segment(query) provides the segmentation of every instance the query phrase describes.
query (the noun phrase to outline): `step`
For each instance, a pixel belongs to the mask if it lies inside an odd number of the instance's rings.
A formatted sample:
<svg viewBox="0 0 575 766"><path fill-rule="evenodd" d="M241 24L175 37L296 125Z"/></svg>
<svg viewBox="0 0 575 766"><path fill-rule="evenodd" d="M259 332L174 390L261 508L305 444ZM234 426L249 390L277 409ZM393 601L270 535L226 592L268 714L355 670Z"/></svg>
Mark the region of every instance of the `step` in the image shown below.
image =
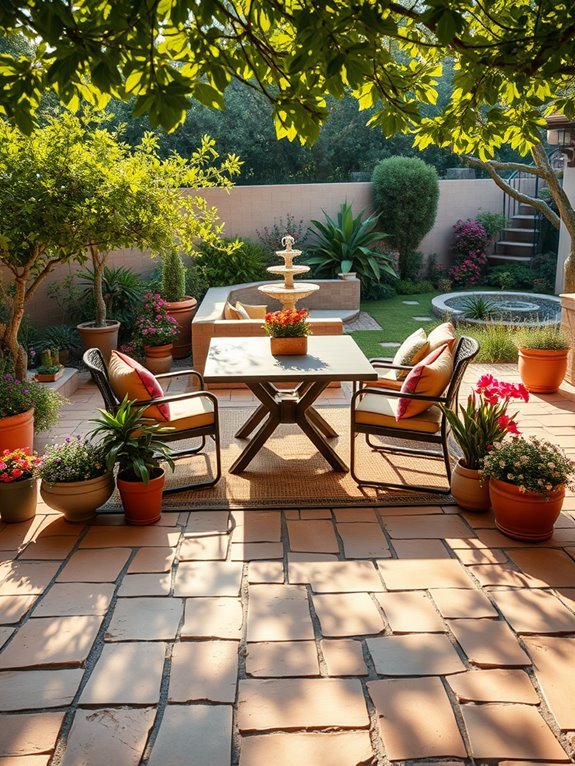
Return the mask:
<svg viewBox="0 0 575 766"><path fill-rule="evenodd" d="M535 228L536 215L530 215L524 214L526 215L514 215L512 218L512 223L513 227L533 229Z"/></svg>
<svg viewBox="0 0 575 766"><path fill-rule="evenodd" d="M532 242L522 242L506 240L502 240L496 243L496 254L500 254L531 257L534 252L534 247Z"/></svg>
<svg viewBox="0 0 575 766"><path fill-rule="evenodd" d="M496 262L495 266L496 265L508 263L516 263L522 265L529 265L531 261L531 257L526 256L522 256L502 254L492 254L488 256L488 260L490 261Z"/></svg>
<svg viewBox="0 0 575 766"><path fill-rule="evenodd" d="M520 215L524 215L531 214L534 209L531 205L520 203L518 208L518 212Z"/></svg>
<svg viewBox="0 0 575 766"><path fill-rule="evenodd" d="M504 229L505 237L505 241L522 242L528 242L533 243L535 233L535 229L524 227L512 227Z"/></svg>

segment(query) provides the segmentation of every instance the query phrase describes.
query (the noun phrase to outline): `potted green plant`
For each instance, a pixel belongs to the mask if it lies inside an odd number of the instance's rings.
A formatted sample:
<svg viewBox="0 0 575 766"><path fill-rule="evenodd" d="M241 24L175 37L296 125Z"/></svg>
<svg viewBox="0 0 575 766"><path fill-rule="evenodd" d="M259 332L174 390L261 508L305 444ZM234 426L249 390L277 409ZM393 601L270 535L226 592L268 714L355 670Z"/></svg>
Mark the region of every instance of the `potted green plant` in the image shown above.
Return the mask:
<svg viewBox="0 0 575 766"><path fill-rule="evenodd" d="M162 269L160 293L162 298L166 301L167 312L176 319L179 329L179 334L173 343L173 357L177 359L184 358L191 354L191 322L197 308L197 299L186 294L186 268L178 251L174 248L167 251L162 258Z"/></svg>
<svg viewBox="0 0 575 766"><path fill-rule="evenodd" d="M95 445L88 439L79 435L65 438L64 443L51 445L47 449L37 475L41 478L40 494L48 506L63 513L67 522L83 522L93 517L97 509L105 503L113 493L115 485L113 474L106 466L101 447Z"/></svg>
<svg viewBox="0 0 575 766"><path fill-rule="evenodd" d="M483 459L482 478L489 481L489 491L497 528L506 535L515 539L529 541L545 541L553 534L553 526L561 511L566 488L574 488L575 466L562 450L549 442L533 437L527 439L517 436L506 442L493 444L493 450Z"/></svg>
<svg viewBox="0 0 575 766"><path fill-rule="evenodd" d="M529 394L523 385L507 383L496 380L491 374L485 374L479 378L474 389L468 398L466 406L460 405L459 413L440 404L446 416L453 437L463 454L454 468L451 479L451 492L460 507L472 511L486 511L491 507L488 486L481 483L480 471L484 460L495 443L499 442L508 434L519 434L516 422L517 413L511 416L507 414L508 404L513 398L528 402Z"/></svg>
<svg viewBox="0 0 575 766"><path fill-rule="evenodd" d="M36 472L41 462L37 455L27 448L19 448L14 450L3 450L0 456L0 519L6 523L15 523L25 521L35 516L37 501Z"/></svg>
<svg viewBox="0 0 575 766"><path fill-rule="evenodd" d="M518 367L521 379L528 390L534 393L552 393L557 391L565 376L568 360L568 354L571 347L571 338L557 325L525 326L517 333L514 340L518 348Z"/></svg>
<svg viewBox="0 0 575 766"><path fill-rule="evenodd" d="M59 360L59 349L55 348L46 348L41 352L40 361L40 365L36 366L36 371L34 377L37 382L53 382L59 379L63 374L63 367Z"/></svg>
<svg viewBox="0 0 575 766"><path fill-rule="evenodd" d="M154 374L159 374L169 372L173 361L172 353L173 343L179 335L179 327L177 321L168 313L167 304L158 293L147 293L143 298L143 305L135 321L134 335L143 347L144 359L144 365Z"/></svg>
<svg viewBox="0 0 575 766"><path fill-rule="evenodd" d="M0 451L25 448L31 451L33 446L34 432L47 430L57 422L59 409L65 401L58 393L32 380L22 380L7 372L0 379Z"/></svg>
<svg viewBox="0 0 575 766"><path fill-rule="evenodd" d="M271 350L272 355L305 355L307 351L307 336L312 332L308 321L309 314L306 309L287 308L274 312L266 313L263 327L266 333L270 336Z"/></svg>
<svg viewBox="0 0 575 766"><path fill-rule="evenodd" d="M105 463L108 470L113 470L114 466L118 466L117 484L128 524L145 525L156 523L161 518L162 492L165 480L165 473L160 464L163 460L174 470L174 464L167 446L160 438L162 432L167 429L145 417L146 407L135 407L134 402L125 397L115 413L99 410L100 416L92 421L98 426L90 433L90 438L99 438L99 445L105 457Z"/></svg>

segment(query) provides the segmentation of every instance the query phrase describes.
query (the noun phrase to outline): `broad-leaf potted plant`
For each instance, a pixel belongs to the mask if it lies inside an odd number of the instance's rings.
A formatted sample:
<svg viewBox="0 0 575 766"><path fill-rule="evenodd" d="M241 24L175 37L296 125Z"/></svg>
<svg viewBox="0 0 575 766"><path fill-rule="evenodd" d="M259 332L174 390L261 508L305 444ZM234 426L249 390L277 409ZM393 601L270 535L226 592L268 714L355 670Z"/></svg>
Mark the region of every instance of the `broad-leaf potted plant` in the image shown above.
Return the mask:
<svg viewBox="0 0 575 766"><path fill-rule="evenodd" d="M3 450L0 454L0 519L6 523L15 523L25 521L33 517L36 513L37 497L36 474L41 461L36 454L27 448L21 448L13 450Z"/></svg>
<svg viewBox="0 0 575 766"><path fill-rule="evenodd" d="M96 510L106 502L113 493L115 485L113 473L106 466L101 446L97 446L85 437L75 435L66 438L62 443L48 446L38 473L41 479L40 494L48 506L63 513L67 522L82 522L90 519L96 514Z"/></svg>
<svg viewBox="0 0 575 766"><path fill-rule="evenodd" d="M571 347L571 340L559 325L545 325L539 326L523 327L516 335L514 340L518 348L518 367L521 378L528 391L535 393L552 393L557 391L563 380L567 369L569 351Z"/></svg>
<svg viewBox="0 0 575 766"><path fill-rule="evenodd" d="M566 488L574 488L575 465L560 448L546 441L533 437L527 439L517 436L503 443L495 443L483 463L482 476L488 485L497 528L506 535L515 539L529 541L546 541L553 533L553 526L561 511Z"/></svg>
<svg viewBox="0 0 575 766"><path fill-rule="evenodd" d="M184 358L191 354L191 322L197 308L197 299L186 294L186 268L177 249L171 247L162 257L162 277L160 289L161 297L165 300L168 313L176 319L179 329L179 334L174 341L173 348L173 357L177 359Z"/></svg>
<svg viewBox="0 0 575 766"><path fill-rule="evenodd" d="M100 409L100 416L92 421L97 427L91 432L90 437L98 439L98 443L105 457L105 463L109 471L113 470L114 466L118 466L117 484L128 524L147 525L157 522L161 518L162 493L166 475L160 464L165 461L173 470L174 464L167 446L161 439L161 434L166 428L144 416L147 407L136 407L126 396L114 414Z"/></svg>
<svg viewBox="0 0 575 766"><path fill-rule="evenodd" d="M312 333L309 321L309 312L305 309L286 308L275 312L270 312L265 315L263 328L270 337L272 355L305 355L307 351L307 336Z"/></svg>
<svg viewBox="0 0 575 766"><path fill-rule="evenodd" d="M175 318L168 313L167 304L158 293L147 293L143 298L143 305L135 320L134 335L143 346L144 358L144 365L154 374L159 374L169 372L173 361L172 353L173 343L179 336L179 326Z"/></svg>
<svg viewBox="0 0 575 766"><path fill-rule="evenodd" d="M480 471L484 460L495 443L499 442L508 434L519 434L516 420L517 414L507 415L508 403L513 399L528 401L529 394L523 385L507 383L496 380L490 373L480 377L468 398L466 406L460 405L459 413L440 405L445 413L453 437L463 453L453 471L451 479L451 492L460 507L472 511L487 511L490 506L488 486L481 483Z"/></svg>
<svg viewBox="0 0 575 766"><path fill-rule="evenodd" d="M34 433L48 429L57 423L59 409L65 401L58 393L37 382L26 379L22 380L9 373L0 376L0 451L22 448L32 451Z"/></svg>

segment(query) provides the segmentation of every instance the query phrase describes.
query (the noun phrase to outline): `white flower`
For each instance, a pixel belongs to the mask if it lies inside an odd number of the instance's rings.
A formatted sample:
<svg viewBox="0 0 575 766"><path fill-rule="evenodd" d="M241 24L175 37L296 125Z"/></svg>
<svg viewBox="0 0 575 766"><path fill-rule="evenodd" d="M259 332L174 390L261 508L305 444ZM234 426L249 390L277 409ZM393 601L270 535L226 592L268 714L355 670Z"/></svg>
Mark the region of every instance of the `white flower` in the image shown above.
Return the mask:
<svg viewBox="0 0 575 766"><path fill-rule="evenodd" d="M547 465L550 469L552 469L556 467L554 462L548 462Z"/></svg>
<svg viewBox="0 0 575 766"><path fill-rule="evenodd" d="M514 475L512 473L508 473L507 475L507 479L509 480L513 480L514 479Z"/></svg>

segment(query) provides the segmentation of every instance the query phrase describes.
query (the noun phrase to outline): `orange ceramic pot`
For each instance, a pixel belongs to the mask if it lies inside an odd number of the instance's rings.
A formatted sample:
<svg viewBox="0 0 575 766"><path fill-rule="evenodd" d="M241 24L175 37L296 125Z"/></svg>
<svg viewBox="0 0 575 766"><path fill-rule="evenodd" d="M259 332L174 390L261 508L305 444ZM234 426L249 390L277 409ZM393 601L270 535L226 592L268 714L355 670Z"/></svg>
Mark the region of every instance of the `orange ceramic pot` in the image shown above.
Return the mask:
<svg viewBox="0 0 575 766"><path fill-rule="evenodd" d="M191 322L197 310L197 300L190 296L184 296L181 301L167 303L168 314L177 320L180 331L180 333L173 345L173 350L172 354L175 359L180 359L189 356L191 352Z"/></svg>
<svg viewBox="0 0 575 766"><path fill-rule="evenodd" d="M488 481L481 485L480 478L480 472L475 469L470 469L462 465L461 460L459 460L452 473L450 486L451 492L460 507L466 510L474 512L483 512L489 510L491 503L490 504L489 488Z"/></svg>
<svg viewBox="0 0 575 766"><path fill-rule="evenodd" d="M558 390L565 376L568 362L568 349L558 350L545 350L518 348L518 367L521 379L528 391L534 393L552 393Z"/></svg>
<svg viewBox="0 0 575 766"><path fill-rule="evenodd" d="M307 336L302 337L271 337L271 352L273 356L288 355L305 355L307 352Z"/></svg>
<svg viewBox="0 0 575 766"><path fill-rule="evenodd" d="M165 373L170 371L173 362L173 358L172 354L173 344L167 344L160 346L144 346L144 366L155 375Z"/></svg>
<svg viewBox="0 0 575 766"><path fill-rule="evenodd" d="M547 497L537 493L526 492L522 494L517 486L491 478L489 482L489 492L497 528L504 534L512 538L524 541L543 541L549 539L553 532L553 526L561 511L565 494L565 487L561 487Z"/></svg>
<svg viewBox="0 0 575 766"><path fill-rule="evenodd" d="M80 323L77 327L80 334L83 348L85 351L91 348L98 348L101 352L107 366L111 355L111 351L117 348L118 342L118 335L120 326L120 322L113 320L106 320L106 327L96 327L93 322Z"/></svg>
<svg viewBox="0 0 575 766"><path fill-rule="evenodd" d="M15 449L24 448L33 449L34 429L34 409L26 410L26 412L0 419L0 453L7 449L11 451Z"/></svg>
<svg viewBox="0 0 575 766"><path fill-rule="evenodd" d="M126 472L119 472L117 479L117 486L121 497L127 523L133 525L149 525L155 523L161 518L162 498L162 493L165 480L165 474L163 469L157 469L157 474L151 478L147 484L141 481L130 480Z"/></svg>

